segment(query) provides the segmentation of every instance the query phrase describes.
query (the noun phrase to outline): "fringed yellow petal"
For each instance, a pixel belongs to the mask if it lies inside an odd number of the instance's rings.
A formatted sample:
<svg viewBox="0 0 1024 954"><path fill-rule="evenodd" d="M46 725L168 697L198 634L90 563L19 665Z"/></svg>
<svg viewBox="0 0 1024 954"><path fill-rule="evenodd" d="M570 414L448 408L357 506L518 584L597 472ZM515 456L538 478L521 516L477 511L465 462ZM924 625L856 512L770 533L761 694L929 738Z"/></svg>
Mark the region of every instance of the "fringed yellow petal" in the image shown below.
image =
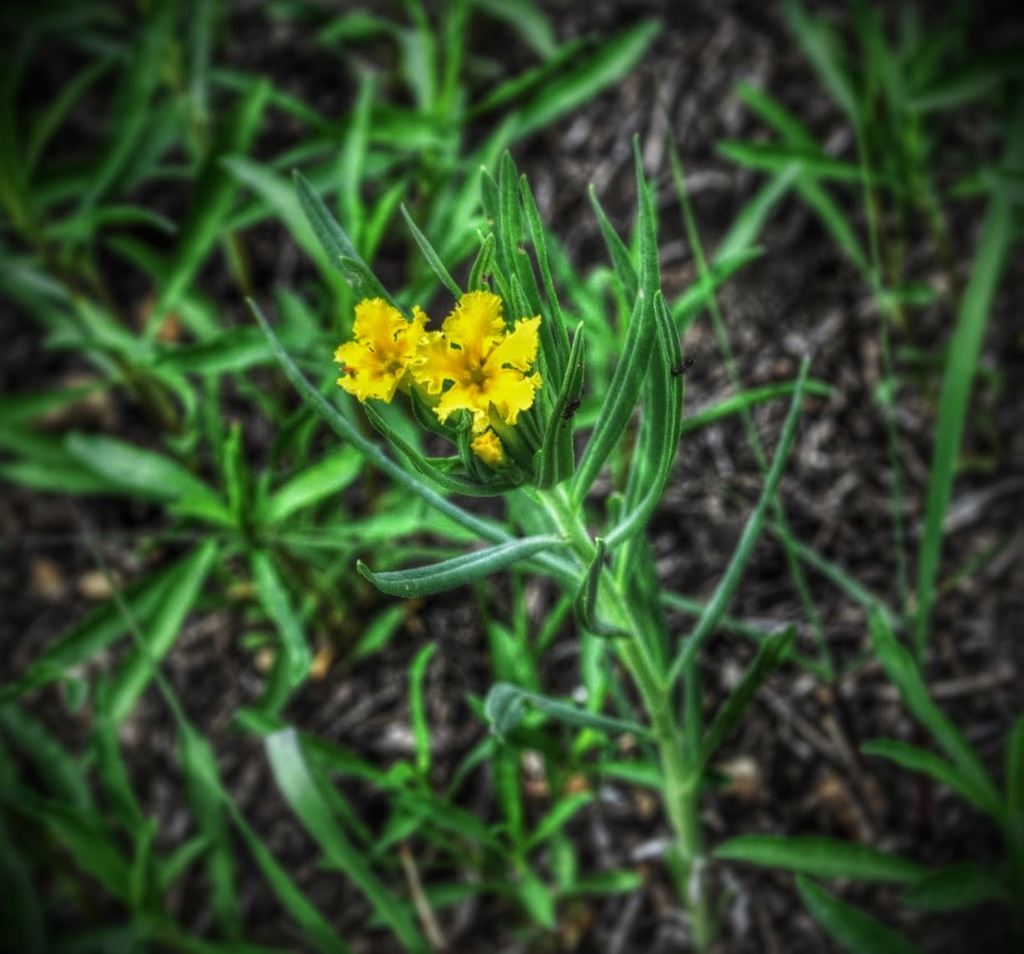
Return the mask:
<svg viewBox="0 0 1024 954"><path fill-rule="evenodd" d="M426 315L419 308L415 308L413 321L407 321L397 310L382 299L364 299L355 306L354 340L338 346L333 359L343 365L342 374L338 381L339 386L362 401L372 398L390 402L399 387L406 387L406 376L416 358L425 330Z"/></svg>
<svg viewBox="0 0 1024 954"><path fill-rule="evenodd" d="M449 342L463 351L467 361L474 364L481 362L507 332L502 316L502 299L489 291L471 291L460 298L451 314L444 321L442 330Z"/></svg>
<svg viewBox="0 0 1024 954"><path fill-rule="evenodd" d="M528 371L535 361L539 345L539 328L541 319L539 317L521 319L516 322L515 329L497 344L487 359L487 364L499 367L510 366L520 371Z"/></svg>
<svg viewBox="0 0 1024 954"><path fill-rule="evenodd" d="M471 443L471 448L482 461L492 467L499 465L504 461L504 454L502 442L493 429L489 429L473 439Z"/></svg>

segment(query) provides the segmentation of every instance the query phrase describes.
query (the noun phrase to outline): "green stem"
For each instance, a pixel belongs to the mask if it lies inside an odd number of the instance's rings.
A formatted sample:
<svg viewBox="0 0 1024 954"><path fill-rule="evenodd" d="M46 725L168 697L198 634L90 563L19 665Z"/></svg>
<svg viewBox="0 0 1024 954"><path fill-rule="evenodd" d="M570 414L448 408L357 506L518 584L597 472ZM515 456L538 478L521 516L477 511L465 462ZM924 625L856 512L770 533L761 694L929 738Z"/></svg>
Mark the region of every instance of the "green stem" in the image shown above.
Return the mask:
<svg viewBox="0 0 1024 954"><path fill-rule="evenodd" d="M705 951L713 940L714 928L705 879L705 865L700 826L700 770L695 768L697 752L687 751L688 727L699 739L700 728L680 719L673 704L675 687L666 681L655 660L650 643L632 610L620 584L610 572L604 572L598 597L599 615L630 635L613 641L620 659L634 681L648 715L661 762L665 810L675 836L675 842L670 858L690 922L697 951ZM584 568L594 559L596 548L577 509L560 485L550 490L537 492L536 499L542 505L558 531L567 538Z"/></svg>

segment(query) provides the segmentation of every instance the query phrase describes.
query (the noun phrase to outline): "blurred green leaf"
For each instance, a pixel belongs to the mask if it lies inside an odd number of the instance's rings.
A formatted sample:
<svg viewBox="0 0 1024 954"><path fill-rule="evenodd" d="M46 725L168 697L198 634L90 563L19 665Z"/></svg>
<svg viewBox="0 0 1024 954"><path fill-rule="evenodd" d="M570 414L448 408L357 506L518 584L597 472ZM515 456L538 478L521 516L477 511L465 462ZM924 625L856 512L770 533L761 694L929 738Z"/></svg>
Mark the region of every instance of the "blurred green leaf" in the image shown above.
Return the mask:
<svg viewBox="0 0 1024 954"><path fill-rule="evenodd" d="M953 765L940 756L904 742L891 739L871 740L861 748L866 755L883 757L913 772L927 775L950 789L986 813L991 813L995 807L990 800L992 795L984 788L979 788Z"/></svg>
<svg viewBox="0 0 1024 954"><path fill-rule="evenodd" d="M746 835L730 839L714 850L715 857L786 870L822 878L849 878L858 880L913 883L928 871L925 867L916 862L888 854L865 845L812 835L798 836Z"/></svg>
<svg viewBox="0 0 1024 954"><path fill-rule="evenodd" d="M713 723L705 733L702 741L699 761L702 766L707 765L712 756L738 725L760 687L789 657L796 636L796 627L792 625L768 635L760 643L755 658L715 715Z"/></svg>
<svg viewBox="0 0 1024 954"><path fill-rule="evenodd" d="M319 847L329 865L345 873L368 899L381 919L395 934L406 950L426 954L431 950L420 934L406 906L400 904L369 866L363 853L355 847L338 824L314 777L311 773L294 729L286 729L268 736L265 745L270 765L279 788L300 821Z"/></svg>
<svg viewBox="0 0 1024 954"><path fill-rule="evenodd" d="M641 736L649 736L649 731L639 724L603 715L504 683L497 683L491 687L485 702L485 713L497 735L505 735L517 726L527 711L526 703L531 704L546 715L566 724L579 728L590 728L612 735L625 733Z"/></svg>
<svg viewBox="0 0 1024 954"><path fill-rule="evenodd" d="M818 886L803 877L797 876L797 887L804 904L826 932L850 954L919 954L919 949L899 934L858 909L838 900Z"/></svg>
<svg viewBox="0 0 1024 954"><path fill-rule="evenodd" d="M270 555L262 550L256 550L249 556L258 599L266 612L277 628L281 641L281 651L286 661L287 683L291 689L301 684L308 674L312 659L311 651L303 622L295 609L291 598Z"/></svg>
<svg viewBox="0 0 1024 954"><path fill-rule="evenodd" d="M909 888L902 898L903 903L922 909L934 911L952 911L975 906L989 900L1011 901L1007 887L994 870L972 862L962 862L927 874Z"/></svg>
<svg viewBox="0 0 1024 954"><path fill-rule="evenodd" d="M875 650L882 665L899 692L903 702L913 715L931 734L952 760L963 781L957 790L963 790L966 785L972 794L971 800L984 806L984 810L998 820L1003 818L1003 803L982 761L969 741L932 700L911 653L897 642L890 625L877 609L870 613L869 626Z"/></svg>
<svg viewBox="0 0 1024 954"><path fill-rule="evenodd" d="M270 524L284 521L294 513L332 496L338 495L359 476L363 468L363 458L354 448L342 447L295 474L271 495L267 503L265 521Z"/></svg>
<svg viewBox="0 0 1024 954"><path fill-rule="evenodd" d="M110 718L119 725L129 713L154 674L153 669L172 647L181 630L188 613L192 611L198 599L206 580L220 553L218 541L207 539L178 565L175 585L155 609L149 622L143 626L138 620L126 620L128 626L137 626L144 646L133 646L120 666L112 684L110 700ZM132 613L131 602L125 602L124 608L127 613Z"/></svg>
<svg viewBox="0 0 1024 954"><path fill-rule="evenodd" d="M174 307L185 288L192 284L198 271L215 245L226 233L225 221L238 191L238 181L220 163L225 155L245 154L249 151L266 107L270 83L264 80L251 88L220 128L219 134L195 176L190 204L172 260L169 273L164 280L154 307L149 329L159 328L159 318Z"/></svg>

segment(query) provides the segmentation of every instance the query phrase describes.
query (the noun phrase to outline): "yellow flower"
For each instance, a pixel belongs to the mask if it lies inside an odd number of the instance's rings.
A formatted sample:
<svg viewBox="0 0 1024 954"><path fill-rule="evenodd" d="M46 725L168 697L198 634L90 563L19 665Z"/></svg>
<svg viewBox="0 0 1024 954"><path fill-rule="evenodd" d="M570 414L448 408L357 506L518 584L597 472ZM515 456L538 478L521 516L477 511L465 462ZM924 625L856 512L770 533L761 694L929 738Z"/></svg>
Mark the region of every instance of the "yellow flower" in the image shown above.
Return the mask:
<svg viewBox="0 0 1024 954"><path fill-rule="evenodd" d="M501 440L493 429L489 428L472 440L471 445L473 450L480 459L492 467L502 463L504 459L504 454Z"/></svg>
<svg viewBox="0 0 1024 954"><path fill-rule="evenodd" d="M536 390L543 384L540 374L527 375L536 358L538 348L540 316L517 320L514 330L509 331L502 319L502 299L489 291L473 291L463 295L443 324L441 332L428 333L420 351L421 359L412 370L413 377L432 395L441 395L434 410L442 424L454 411L467 410L473 415L473 431L481 435L489 426L489 408L492 403L505 423L515 424L519 414L532 406ZM495 434L494 439L500 451L500 441ZM493 454L494 442L487 444ZM443 391L446 380L452 384Z"/></svg>
<svg viewBox="0 0 1024 954"><path fill-rule="evenodd" d="M354 340L341 345L335 351L334 360L343 365L342 376L336 381L342 388L362 402L371 397L390 402L397 388L406 384L405 378L417 356L418 350L425 337L426 315L417 306L413 310L413 321L407 321L400 312L381 298L361 300L355 307Z"/></svg>

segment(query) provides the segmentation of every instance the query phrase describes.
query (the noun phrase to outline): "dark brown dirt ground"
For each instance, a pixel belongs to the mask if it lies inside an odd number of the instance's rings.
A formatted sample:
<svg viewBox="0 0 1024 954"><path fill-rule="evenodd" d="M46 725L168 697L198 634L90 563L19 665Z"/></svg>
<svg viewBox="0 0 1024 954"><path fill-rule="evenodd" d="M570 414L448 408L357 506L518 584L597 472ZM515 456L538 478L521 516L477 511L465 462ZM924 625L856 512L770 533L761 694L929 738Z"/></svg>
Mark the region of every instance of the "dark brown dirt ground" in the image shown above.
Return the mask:
<svg viewBox="0 0 1024 954"><path fill-rule="evenodd" d="M561 37L611 31L650 13L662 17L665 30L634 75L569 118L517 147L515 158L530 179L545 217L581 268L604 255L585 192L591 182L623 228L631 217L631 137L640 133L649 174L662 185L661 230L664 285L671 296L691 282L695 270L672 194L664 138L668 116L690 178L698 223L711 249L762 180L716 155L715 141L765 133L732 93L741 78L761 85L848 155L841 121L792 43L776 5L704 1L628 4L601 0L579 7L566 1L548 4ZM835 385L833 398L809 403L782 493L794 531L884 599L896 601L884 421L872 394L880 376L877 313L869 293L803 206L787 198L761 238L767 253L728 284L720 300L743 380L749 387L791 377L803 353L813 354L812 374ZM911 739L913 728L878 669L868 665L831 692L793 666L773 677L722 758L749 781L709 796L703 817L709 845L745 832L818 833L863 840L934 864L999 856L998 833L946 791L921 789L911 775L855 754L866 740L883 735ZM1012 261L992 316L964 457L972 461L957 482L943 570L947 575L999 542L1000 555L943 594L934 616L934 651L926 673L933 692L1001 778L1000 757L1007 729L1024 698L1024 529L1020 520L1024 475L1024 359L1018 318L1024 308L1024 263ZM484 731L461 700L485 693L492 675L473 595L459 590L415 608L404 633L378 657L353 667L342 662L293 700L286 715L297 725L380 762L403 753L409 720L404 672L425 639L439 643L428 674L428 715L438 737L437 778L440 784ZM230 715L258 692L259 676L240 642L246 621L231 608L194 614L164 668L190 716L208 734L239 806L281 860L358 950L393 950L365 928L367 909L358 894L318 868L308 839L277 795L258 742L229 730ZM75 587L94 566L80 536L87 525L126 580L143 569L131 543L161 530L158 511L113 500L69 500L5 487L0 502L0 636L5 680L88 606ZM761 482L738 423L726 421L684 440L674 481L652 526L654 546L666 586L696 597L708 595L725 565ZM832 950L800 905L790 876L716 863L712 880L725 899L721 951L799 954ZM587 930L575 950L591 952L687 951L686 933L656 864L637 895L588 901ZM161 841L173 844L187 828L173 729L156 697L145 696L124 738L139 796L161 822ZM862 905L936 954L999 948L1009 937L995 911L928 917L898 906L896 890L851 886L841 896ZM297 36L261 33L259 7L238 8L241 40L231 53L245 67L255 63L326 111L343 109L342 94L323 81L330 69ZM571 828L585 860L628 867L667 827L627 791L582 813ZM899 418L907 496L906 517L913 553L922 523L937 381L935 369L903 378ZM730 611L746 621L798 622L803 648L811 636L777 544L766 535ZM533 943L516 935L512 913L486 899L441 919L456 951L570 951L565 939ZM33 326L3 305L0 320L7 346L0 360L6 391L46 386L76 370L74 360L46 353ZM869 642L863 613L814 574L810 580L830 645L839 660L850 660ZM688 378L688 407L695 411L729 393L728 379L705 317L686 336L683 350L697 360ZM257 875L242 868L241 903L252 942L289 945L275 903ZM725 635L714 638L703 661L708 706L721 696L751 653L749 644ZM252 247L263 293L273 287L289 237L277 229L263 229ZM937 354L954 321L947 309L935 308L915 316L914 345ZM979 203L956 208L957 262L964 278L982 216ZM1013 42L1012 5L989 5L976 42ZM551 689L570 690L576 637L566 628L551 661ZM755 415L762 438L773 448L785 409L773 403ZM205 929L192 913L206 886L192 882L174 899L186 924ZM141 434L137 412L118 398L112 420L126 433ZM346 792L368 819L381 816L379 797L356 787ZM480 772L466 806L487 811L490 780ZM32 579L44 559L55 565L60 584L48 590ZM977 141L968 117L947 131L953 145ZM546 584L530 583L531 605L539 615L553 598ZM922 277L931 278L932 251L921 243ZM63 716L57 728L70 741L81 729ZM52 714L56 693L43 693L38 708ZM241 303L229 297L225 311L241 320ZM506 589L498 584L491 594L500 613Z"/></svg>

